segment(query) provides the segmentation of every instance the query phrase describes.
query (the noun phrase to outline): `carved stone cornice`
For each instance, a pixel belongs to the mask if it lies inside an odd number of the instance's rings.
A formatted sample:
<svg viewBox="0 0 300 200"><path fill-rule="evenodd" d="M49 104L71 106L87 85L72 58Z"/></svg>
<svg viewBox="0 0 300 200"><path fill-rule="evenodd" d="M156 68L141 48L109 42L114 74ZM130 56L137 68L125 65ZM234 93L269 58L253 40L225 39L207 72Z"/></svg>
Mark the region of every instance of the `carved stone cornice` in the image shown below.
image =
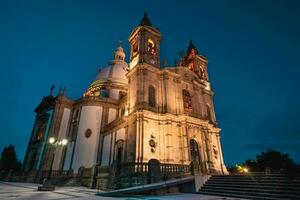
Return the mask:
<svg viewBox="0 0 300 200"><path fill-rule="evenodd" d="M65 96L58 96L56 99L56 104L57 104L64 107L71 109L72 109L75 103L76 102L72 100Z"/></svg>
<svg viewBox="0 0 300 200"><path fill-rule="evenodd" d="M126 116L123 116L123 117L116 119L110 123L106 125L103 128L102 126L101 133L103 133L104 134L109 132L113 132L119 129L120 127L127 126L127 124L128 120Z"/></svg>
<svg viewBox="0 0 300 200"><path fill-rule="evenodd" d="M75 107L90 106L100 106L107 107L116 108L116 109L120 107L119 104L120 101L109 98L107 98L98 96L96 97L83 97L77 100L75 104L76 104Z"/></svg>

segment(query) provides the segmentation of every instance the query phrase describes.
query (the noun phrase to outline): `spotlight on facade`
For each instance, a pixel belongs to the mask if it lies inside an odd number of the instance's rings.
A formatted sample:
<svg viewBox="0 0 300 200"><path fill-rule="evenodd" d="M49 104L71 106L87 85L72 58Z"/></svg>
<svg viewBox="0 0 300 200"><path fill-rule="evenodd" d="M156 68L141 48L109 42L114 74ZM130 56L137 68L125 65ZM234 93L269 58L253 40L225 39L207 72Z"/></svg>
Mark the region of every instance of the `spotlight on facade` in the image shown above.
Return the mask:
<svg viewBox="0 0 300 200"><path fill-rule="evenodd" d="M49 143L52 144L55 142L55 138L54 137L50 137L49 139Z"/></svg>
<svg viewBox="0 0 300 200"><path fill-rule="evenodd" d="M63 146L67 145L68 142L67 139L62 139L62 144Z"/></svg>

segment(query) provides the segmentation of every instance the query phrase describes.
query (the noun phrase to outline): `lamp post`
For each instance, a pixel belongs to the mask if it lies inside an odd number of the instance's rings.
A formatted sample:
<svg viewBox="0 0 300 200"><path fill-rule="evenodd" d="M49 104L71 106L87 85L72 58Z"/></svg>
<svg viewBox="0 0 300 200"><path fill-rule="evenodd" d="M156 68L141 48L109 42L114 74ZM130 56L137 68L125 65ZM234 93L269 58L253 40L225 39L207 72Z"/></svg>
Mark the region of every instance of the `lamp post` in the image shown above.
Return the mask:
<svg viewBox="0 0 300 200"><path fill-rule="evenodd" d="M67 145L68 141L68 140L63 138L63 139L60 140L55 138L56 137L50 137L48 141L49 145L53 148L53 154L50 166L50 169L46 179L43 181L43 185L38 187L38 190L41 191L53 191L55 188L55 186L51 184L50 178L51 178L53 163L54 163L55 153L56 148L61 146L63 147Z"/></svg>

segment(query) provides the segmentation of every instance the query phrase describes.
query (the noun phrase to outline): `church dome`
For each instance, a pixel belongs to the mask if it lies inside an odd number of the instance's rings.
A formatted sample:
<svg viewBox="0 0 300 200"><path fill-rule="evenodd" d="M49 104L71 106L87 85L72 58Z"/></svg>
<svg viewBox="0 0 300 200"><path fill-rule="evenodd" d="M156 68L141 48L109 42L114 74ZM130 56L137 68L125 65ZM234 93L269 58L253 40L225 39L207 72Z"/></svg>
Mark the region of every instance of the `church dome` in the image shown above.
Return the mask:
<svg viewBox="0 0 300 200"><path fill-rule="evenodd" d="M95 81L97 80L121 82L126 83L128 82L126 76L128 65L125 61L125 54L123 49L120 44L115 51L114 54L114 58L111 62L108 67L102 68L99 71L95 79Z"/></svg>
<svg viewBox="0 0 300 200"><path fill-rule="evenodd" d="M127 83L126 73L127 73L126 69L128 66L126 63L122 64L123 63L114 63L104 68L101 68L98 73L95 79L95 81L100 80L104 81L119 82Z"/></svg>
<svg viewBox="0 0 300 200"><path fill-rule="evenodd" d="M99 96L99 90L102 88L123 86L128 84L128 80L126 76L128 65L125 60L125 54L123 49L120 44L117 48L114 53L114 59L110 62L109 66L100 69L95 79L88 89L85 93L84 96Z"/></svg>

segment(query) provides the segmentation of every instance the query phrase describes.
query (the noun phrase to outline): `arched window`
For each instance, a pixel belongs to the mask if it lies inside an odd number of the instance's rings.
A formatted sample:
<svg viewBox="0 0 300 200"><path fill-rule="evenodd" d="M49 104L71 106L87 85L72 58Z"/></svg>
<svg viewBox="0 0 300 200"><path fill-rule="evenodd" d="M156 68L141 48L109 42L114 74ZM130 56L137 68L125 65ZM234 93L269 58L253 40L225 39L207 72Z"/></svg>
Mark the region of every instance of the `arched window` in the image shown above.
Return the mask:
<svg viewBox="0 0 300 200"><path fill-rule="evenodd" d="M191 110L192 108L192 98L190 94L187 90L183 90L183 101L184 109L187 110Z"/></svg>
<svg viewBox="0 0 300 200"><path fill-rule="evenodd" d="M148 93L149 97L148 96L149 100L148 98L149 106L154 107L156 106L156 99L155 88L151 85L150 84Z"/></svg>
<svg viewBox="0 0 300 200"><path fill-rule="evenodd" d="M116 171L116 175L120 175L122 165L121 165L124 160L124 147L125 143L124 140L117 140L115 144L115 161L117 165Z"/></svg>
<svg viewBox="0 0 300 200"><path fill-rule="evenodd" d="M115 146L115 160L120 163L121 162L123 161L123 155L124 151L123 153L124 147L124 140L120 139L116 141Z"/></svg>
<svg viewBox="0 0 300 200"><path fill-rule="evenodd" d="M191 139L189 143L190 143L190 149L191 161L197 161L200 165L201 160L200 159L199 147L197 142L193 139Z"/></svg>

